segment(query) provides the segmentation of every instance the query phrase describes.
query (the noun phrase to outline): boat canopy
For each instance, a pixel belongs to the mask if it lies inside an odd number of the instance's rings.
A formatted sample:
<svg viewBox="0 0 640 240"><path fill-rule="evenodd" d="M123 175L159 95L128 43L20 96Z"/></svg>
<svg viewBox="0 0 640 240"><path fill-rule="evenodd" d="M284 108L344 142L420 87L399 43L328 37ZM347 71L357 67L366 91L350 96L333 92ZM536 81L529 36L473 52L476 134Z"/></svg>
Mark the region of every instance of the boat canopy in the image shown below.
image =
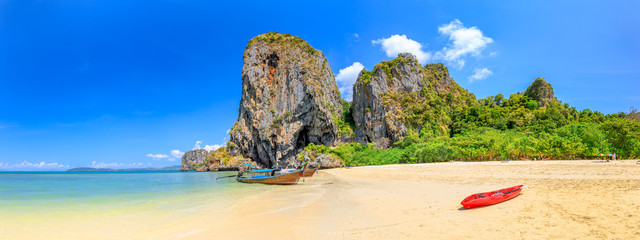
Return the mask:
<svg viewBox="0 0 640 240"><path fill-rule="evenodd" d="M255 170L249 172L251 173L259 173L268 172L275 171L275 169L263 169L259 170Z"/></svg>
<svg viewBox="0 0 640 240"><path fill-rule="evenodd" d="M256 165L250 164L245 164L247 163L243 164L250 167L258 167Z"/></svg>

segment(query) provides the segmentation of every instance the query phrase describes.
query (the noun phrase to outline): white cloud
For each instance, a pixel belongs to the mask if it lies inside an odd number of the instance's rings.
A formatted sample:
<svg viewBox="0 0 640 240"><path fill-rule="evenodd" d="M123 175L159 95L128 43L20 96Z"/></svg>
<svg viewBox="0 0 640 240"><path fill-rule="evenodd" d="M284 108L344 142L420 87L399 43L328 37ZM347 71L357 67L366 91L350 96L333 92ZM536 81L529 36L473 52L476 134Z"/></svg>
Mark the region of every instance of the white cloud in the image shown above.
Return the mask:
<svg viewBox="0 0 640 240"><path fill-rule="evenodd" d="M489 55L491 57L493 57L497 55L497 52L495 51L491 51Z"/></svg>
<svg viewBox="0 0 640 240"><path fill-rule="evenodd" d="M168 161L175 161L177 157L178 158L181 158L184 154L185 153L177 149L170 151L170 156L165 154L154 154L150 153L146 155L148 157L153 159L154 160L158 160L165 159ZM195 143L197 144L195 145L199 146L198 144L202 142L200 141L199 141Z"/></svg>
<svg viewBox="0 0 640 240"><path fill-rule="evenodd" d="M38 163L33 163L25 161L21 162L23 163L18 164L14 164L13 167L19 168L21 167L40 168L66 168L70 167L68 165L60 164L56 162L52 163L47 163L43 161L42 161Z"/></svg>
<svg viewBox="0 0 640 240"><path fill-rule="evenodd" d="M175 149L177 150L172 150L171 152L171 156L174 158L181 158L183 156L184 152L180 152L182 151Z"/></svg>
<svg viewBox="0 0 640 240"><path fill-rule="evenodd" d="M473 82L479 80L485 79L493 74L493 72L486 68L486 67L481 69L479 68L474 69L474 73L473 75L469 77L469 82Z"/></svg>
<svg viewBox="0 0 640 240"><path fill-rule="evenodd" d="M359 38L359 34L358 33L354 33L354 37L357 38Z"/></svg>
<svg viewBox="0 0 640 240"><path fill-rule="evenodd" d="M202 141L196 141L195 145L194 146L193 150L202 149L206 150L207 151L214 151L224 146L224 145L215 144L213 145L205 145L204 148L199 145L202 144Z"/></svg>
<svg viewBox="0 0 640 240"><path fill-rule="evenodd" d="M339 72L335 78L342 96L345 100L350 101L352 100L353 89L353 85L357 79L359 73L365 67L359 62L354 62L352 65L345 68L339 70Z"/></svg>
<svg viewBox="0 0 640 240"><path fill-rule="evenodd" d="M439 26L438 31L442 34L447 36L452 43L445 47L440 51L436 53L435 57L439 59L443 59L452 63L457 64L460 68L464 66L466 61L464 57L471 56L481 56L481 53L487 45L493 42L491 38L484 36L482 32L477 27L466 28L460 20L457 19L445 25Z"/></svg>
<svg viewBox="0 0 640 240"><path fill-rule="evenodd" d="M43 161L39 162L33 163L26 161L24 161L16 164L0 163L0 168L11 169L26 169L24 170L33 169L52 169L69 168L69 165L62 164L55 162L51 163L47 163Z"/></svg>
<svg viewBox="0 0 640 240"><path fill-rule="evenodd" d="M155 159L153 160L158 160L166 158L169 158L169 156L165 154L152 154L150 153L145 156Z"/></svg>
<svg viewBox="0 0 640 240"><path fill-rule="evenodd" d="M139 167L144 165L143 163L139 163L135 162L131 163L126 163L128 164L123 163L113 162L109 163L92 161L92 164L88 167L99 168L114 168L133 167ZM147 165L152 165L148 163Z"/></svg>
<svg viewBox="0 0 640 240"><path fill-rule="evenodd" d="M393 35L388 38L383 38L376 40L372 40L372 45L380 44L388 57L396 58L399 53L409 52L416 56L419 63L423 64L431 58L431 54L422 50L422 44L409 38L405 35Z"/></svg>
<svg viewBox="0 0 640 240"><path fill-rule="evenodd" d="M213 145L207 145L203 148L207 151L214 151L224 146L222 145L215 144Z"/></svg>
<svg viewBox="0 0 640 240"><path fill-rule="evenodd" d="M196 141L195 145L194 146L193 150L196 150L201 148L200 143L201 145L202 141Z"/></svg>

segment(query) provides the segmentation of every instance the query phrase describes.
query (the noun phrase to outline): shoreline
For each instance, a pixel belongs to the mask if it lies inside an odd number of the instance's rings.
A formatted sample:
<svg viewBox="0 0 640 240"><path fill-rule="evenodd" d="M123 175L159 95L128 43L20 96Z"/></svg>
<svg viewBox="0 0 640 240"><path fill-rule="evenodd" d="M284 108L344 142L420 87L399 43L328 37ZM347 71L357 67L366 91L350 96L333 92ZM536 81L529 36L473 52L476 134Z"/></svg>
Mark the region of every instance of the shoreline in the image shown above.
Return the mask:
<svg viewBox="0 0 640 240"><path fill-rule="evenodd" d="M236 202L225 223L218 228L191 234L184 239L204 239L214 236L222 239L235 238L244 239L258 237L265 239L279 239L283 236L292 239L452 239L479 237L488 240L500 234L522 239L615 238L630 239L640 234L636 220L640 215L640 204L633 201L640 198L640 166L634 161L622 161L606 163L596 163L591 160L568 160L560 161L465 162L370 166L321 170L319 174L294 187L274 188L259 195ZM470 210L463 209L459 202L465 197L474 193L495 190L523 183L529 187L519 196L501 204Z"/></svg>
<svg viewBox="0 0 640 240"><path fill-rule="evenodd" d="M137 209L132 212L114 212L93 216L90 211L78 213L72 221L55 214L44 217L36 215L15 220L0 219L0 238L21 239L44 237L51 239L244 239L252 238L271 239L349 239L456 239L472 237L486 239L504 236L521 239L557 239L612 238L631 239L640 234L637 224L640 211L640 165L635 161L614 161L607 163L596 163L591 160L570 160L564 161L455 162L397 165L368 166L319 170L319 174L291 186L272 186L254 185L238 194L221 197L222 201L200 203L195 207L179 211L162 209ZM517 198L495 205L465 211L460 204L463 198L471 194L494 190L520 184L528 186Z"/></svg>

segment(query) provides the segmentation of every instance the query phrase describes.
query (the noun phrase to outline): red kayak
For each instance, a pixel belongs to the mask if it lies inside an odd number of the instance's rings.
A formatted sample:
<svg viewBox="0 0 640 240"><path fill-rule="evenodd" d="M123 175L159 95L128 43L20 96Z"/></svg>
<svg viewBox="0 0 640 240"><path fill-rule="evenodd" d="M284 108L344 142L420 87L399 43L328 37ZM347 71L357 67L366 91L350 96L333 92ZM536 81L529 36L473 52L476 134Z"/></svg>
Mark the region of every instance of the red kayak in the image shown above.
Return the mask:
<svg viewBox="0 0 640 240"><path fill-rule="evenodd" d="M515 197L519 195L524 185L519 185L513 187L502 189L496 191L481 193L474 194L469 196L464 199L461 203L464 207L468 209L483 206L490 205L506 201Z"/></svg>

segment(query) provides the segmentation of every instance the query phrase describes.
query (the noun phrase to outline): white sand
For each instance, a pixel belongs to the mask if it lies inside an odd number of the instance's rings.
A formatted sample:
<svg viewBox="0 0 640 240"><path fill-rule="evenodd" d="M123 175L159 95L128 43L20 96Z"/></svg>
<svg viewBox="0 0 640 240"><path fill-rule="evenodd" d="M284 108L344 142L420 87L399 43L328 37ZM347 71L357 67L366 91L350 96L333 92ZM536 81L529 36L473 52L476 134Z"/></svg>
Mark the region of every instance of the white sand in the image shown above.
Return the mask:
<svg viewBox="0 0 640 240"><path fill-rule="evenodd" d="M39 228L36 234L14 220L0 219L0 239L149 239L461 239L465 238L486 239L632 239L640 237L640 165L633 161L598 163L591 161L556 161L534 162L516 161L512 162L454 163L378 166L323 170L317 175L296 186L278 186L231 201L223 210L213 206L203 206L196 211L184 213L163 213L152 211L142 214L129 215L116 213L102 217L89 216L69 220L61 219L52 227ZM501 204L469 210L461 209L460 201L470 194L494 190L520 184L527 185L520 196Z"/></svg>

